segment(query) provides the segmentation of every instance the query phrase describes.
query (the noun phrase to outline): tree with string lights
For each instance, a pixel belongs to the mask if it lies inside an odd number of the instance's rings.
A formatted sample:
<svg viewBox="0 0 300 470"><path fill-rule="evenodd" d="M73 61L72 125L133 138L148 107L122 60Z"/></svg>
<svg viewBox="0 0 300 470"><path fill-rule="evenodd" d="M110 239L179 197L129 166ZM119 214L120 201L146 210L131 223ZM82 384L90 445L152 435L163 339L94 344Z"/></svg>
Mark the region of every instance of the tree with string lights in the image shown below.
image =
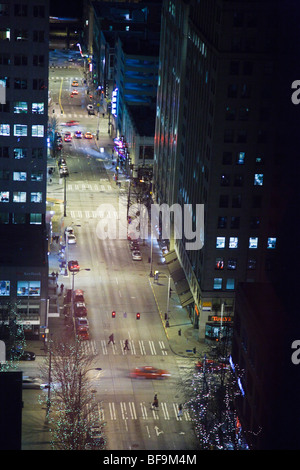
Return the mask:
<svg viewBox="0 0 300 470"><path fill-rule="evenodd" d="M0 329L0 339L5 343L6 353L6 363L0 363L0 371L3 372L18 367L20 357L26 346L26 341L23 327L19 311L18 310L18 303L9 301L1 304Z"/></svg>
<svg viewBox="0 0 300 470"><path fill-rule="evenodd" d="M44 374L48 373L47 418L51 435L51 445L56 450L82 450L90 448L104 449L106 441L104 434L104 423L99 423L99 409L86 374L90 371L100 369L92 367L94 356L85 353L82 342L78 339L67 341L50 341L48 355L45 361ZM94 428L98 428L98 439L93 441L94 447L90 445L92 432Z"/></svg>

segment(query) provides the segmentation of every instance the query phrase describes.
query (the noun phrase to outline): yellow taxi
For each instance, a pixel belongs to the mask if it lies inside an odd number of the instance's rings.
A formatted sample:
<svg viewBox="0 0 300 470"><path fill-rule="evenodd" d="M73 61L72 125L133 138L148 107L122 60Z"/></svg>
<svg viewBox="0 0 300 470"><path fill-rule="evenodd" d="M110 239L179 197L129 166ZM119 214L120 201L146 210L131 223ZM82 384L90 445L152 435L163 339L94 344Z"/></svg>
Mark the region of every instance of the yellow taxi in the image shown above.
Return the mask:
<svg viewBox="0 0 300 470"><path fill-rule="evenodd" d="M75 80L73 80L72 85L73 86L77 87L78 86L78 82Z"/></svg>

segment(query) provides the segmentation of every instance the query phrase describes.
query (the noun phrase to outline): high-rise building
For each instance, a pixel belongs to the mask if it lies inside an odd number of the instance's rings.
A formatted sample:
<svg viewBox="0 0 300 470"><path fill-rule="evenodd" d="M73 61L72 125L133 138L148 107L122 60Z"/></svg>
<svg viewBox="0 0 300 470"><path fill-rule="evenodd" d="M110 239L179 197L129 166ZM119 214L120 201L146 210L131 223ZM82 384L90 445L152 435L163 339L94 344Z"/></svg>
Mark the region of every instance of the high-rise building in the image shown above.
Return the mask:
<svg viewBox="0 0 300 470"><path fill-rule="evenodd" d="M48 61L49 39L49 19L48 2L43 0L19 0L15 2L4 0L0 1L0 85L2 89L0 111L0 320L5 322L11 309L17 313L17 317L29 335L39 336L41 326L45 326L47 307L47 285L48 279L47 254L46 213L47 141L48 103Z"/></svg>
<svg viewBox="0 0 300 470"><path fill-rule="evenodd" d="M196 204L204 204L204 247L197 250L187 250L183 227L181 239L170 238L170 253L166 259L172 272L172 265L178 259L188 282L190 292L188 309L193 322L199 329L199 338L211 341L218 340L225 321L233 321L235 290L239 282L265 282L276 277L276 253L280 244L278 233L284 201L284 178L281 174L284 150L279 122L281 99L290 99L278 87L280 74L281 54L278 2L214 0L190 1L170 0L163 3L162 14L160 60L156 123L154 167L154 191L157 203L178 204L182 207L189 205L193 231L197 228Z"/></svg>

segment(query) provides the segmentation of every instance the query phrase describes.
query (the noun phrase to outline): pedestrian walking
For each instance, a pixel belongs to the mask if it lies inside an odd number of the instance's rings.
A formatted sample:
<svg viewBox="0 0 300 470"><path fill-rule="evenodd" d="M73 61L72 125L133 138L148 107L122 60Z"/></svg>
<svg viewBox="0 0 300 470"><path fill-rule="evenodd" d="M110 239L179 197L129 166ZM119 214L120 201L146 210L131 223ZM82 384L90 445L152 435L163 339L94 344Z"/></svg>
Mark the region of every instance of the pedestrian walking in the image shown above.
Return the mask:
<svg viewBox="0 0 300 470"><path fill-rule="evenodd" d="M178 416L178 418L182 416L183 414L183 408L182 404L180 404L178 410L177 418Z"/></svg>
<svg viewBox="0 0 300 470"><path fill-rule="evenodd" d="M127 350L129 351L129 347L128 340L127 338L125 341L124 347L124 351Z"/></svg>
<svg viewBox="0 0 300 470"><path fill-rule="evenodd" d="M63 282L60 286L60 289L62 295L64 289L64 285Z"/></svg>
<svg viewBox="0 0 300 470"><path fill-rule="evenodd" d="M159 405L158 402L157 394L155 394L152 405L152 409L155 408L159 409L158 408Z"/></svg>
<svg viewBox="0 0 300 470"><path fill-rule="evenodd" d="M110 344L112 342L114 344L115 344L114 339L114 334L112 334L109 336L109 340L108 344Z"/></svg>

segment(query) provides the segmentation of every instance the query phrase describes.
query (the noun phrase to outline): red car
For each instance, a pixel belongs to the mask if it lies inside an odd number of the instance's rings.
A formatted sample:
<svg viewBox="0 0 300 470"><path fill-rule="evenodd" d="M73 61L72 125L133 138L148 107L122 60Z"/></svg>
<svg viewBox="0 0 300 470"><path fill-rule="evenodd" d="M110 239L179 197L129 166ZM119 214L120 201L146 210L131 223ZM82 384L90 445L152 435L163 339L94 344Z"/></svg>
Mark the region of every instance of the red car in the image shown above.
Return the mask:
<svg viewBox="0 0 300 470"><path fill-rule="evenodd" d="M79 122L77 121L72 120L65 123L67 124L65 125L70 126L74 126L79 124Z"/></svg>
<svg viewBox="0 0 300 470"><path fill-rule="evenodd" d="M66 132L64 136L64 140L65 142L69 142L72 141L72 137L70 132Z"/></svg>
<svg viewBox="0 0 300 470"><path fill-rule="evenodd" d="M130 371L129 377L133 378L154 379L162 379L166 378L170 376L170 374L168 371L155 368L151 366L143 366L145 367L136 368Z"/></svg>
<svg viewBox="0 0 300 470"><path fill-rule="evenodd" d="M224 363L220 363L210 359L206 359L205 362L205 371L210 372L217 372L222 370L223 369L228 369L228 365ZM196 367L200 373L204 371L204 361L198 361L196 365Z"/></svg>

